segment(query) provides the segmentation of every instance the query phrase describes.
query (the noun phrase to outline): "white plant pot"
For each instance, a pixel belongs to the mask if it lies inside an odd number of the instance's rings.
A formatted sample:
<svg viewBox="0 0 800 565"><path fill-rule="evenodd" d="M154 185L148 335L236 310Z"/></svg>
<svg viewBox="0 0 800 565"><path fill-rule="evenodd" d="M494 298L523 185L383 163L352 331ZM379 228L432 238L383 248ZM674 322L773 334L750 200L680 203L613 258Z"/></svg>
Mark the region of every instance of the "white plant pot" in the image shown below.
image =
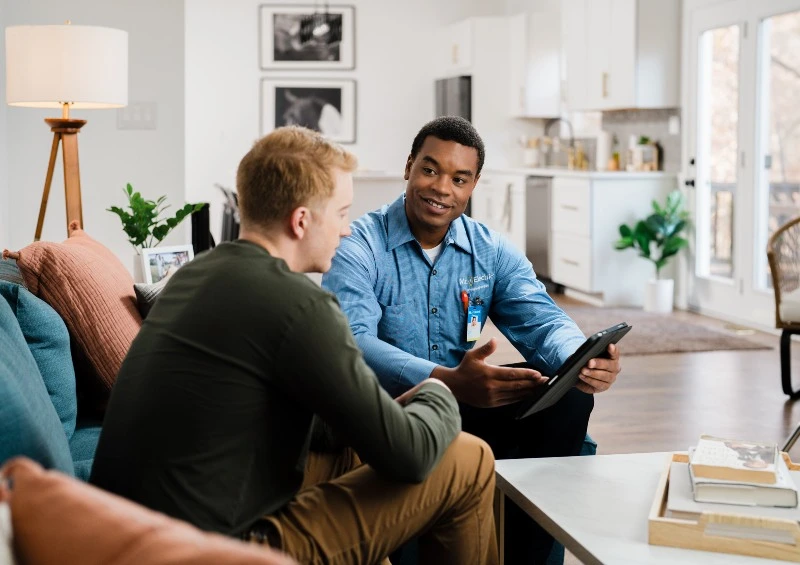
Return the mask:
<svg viewBox="0 0 800 565"><path fill-rule="evenodd" d="M139 253L134 253L133 258L133 278L135 283L144 283L145 280L142 261L142 257Z"/></svg>
<svg viewBox="0 0 800 565"><path fill-rule="evenodd" d="M656 313L667 313L672 312L673 308L674 283L673 279L652 279L648 281L645 291L644 311Z"/></svg>

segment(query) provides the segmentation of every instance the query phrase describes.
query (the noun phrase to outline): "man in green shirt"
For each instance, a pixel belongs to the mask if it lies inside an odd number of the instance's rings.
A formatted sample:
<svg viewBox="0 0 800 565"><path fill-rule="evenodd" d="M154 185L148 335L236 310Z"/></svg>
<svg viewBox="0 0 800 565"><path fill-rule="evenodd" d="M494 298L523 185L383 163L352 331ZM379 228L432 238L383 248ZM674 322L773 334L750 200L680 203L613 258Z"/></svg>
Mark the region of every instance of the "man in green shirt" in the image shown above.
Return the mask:
<svg viewBox="0 0 800 565"><path fill-rule="evenodd" d="M335 298L301 273L328 271L340 239L349 235L348 210L352 200L353 155L305 128L281 128L257 142L240 164L237 176L241 218L240 240L220 245L179 269L173 276L146 319L123 364L110 399L91 478L94 484L205 529L269 543L304 563L375 563L419 533L421 562L443 564L496 563L498 559L493 518L494 463L490 448L478 438L460 432L458 405L446 384L429 378L393 401L364 361ZM316 413L353 449L338 459L309 456L311 422Z"/></svg>

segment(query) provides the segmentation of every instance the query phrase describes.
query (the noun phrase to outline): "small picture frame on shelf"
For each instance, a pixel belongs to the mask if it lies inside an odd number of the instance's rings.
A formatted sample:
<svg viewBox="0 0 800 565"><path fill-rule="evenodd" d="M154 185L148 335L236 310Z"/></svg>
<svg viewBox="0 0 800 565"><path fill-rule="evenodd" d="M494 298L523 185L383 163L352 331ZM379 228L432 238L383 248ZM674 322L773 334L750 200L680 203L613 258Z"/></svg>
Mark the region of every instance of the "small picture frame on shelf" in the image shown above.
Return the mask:
<svg viewBox="0 0 800 565"><path fill-rule="evenodd" d="M154 284L167 277L172 275L176 270L194 258L194 251L191 244L180 245L149 248L143 248L141 252L141 257L143 268L144 282L150 284Z"/></svg>
<svg viewBox="0 0 800 565"><path fill-rule="evenodd" d="M351 5L331 5L327 3L309 4L264 4L259 6L260 69L265 70L350 70L355 68L355 7Z"/></svg>
<svg viewBox="0 0 800 565"><path fill-rule="evenodd" d="M266 78L261 80L261 135L265 135L277 127L292 125L300 125L319 132L332 141L340 143L356 143L356 81L352 79L306 79L284 78Z"/></svg>

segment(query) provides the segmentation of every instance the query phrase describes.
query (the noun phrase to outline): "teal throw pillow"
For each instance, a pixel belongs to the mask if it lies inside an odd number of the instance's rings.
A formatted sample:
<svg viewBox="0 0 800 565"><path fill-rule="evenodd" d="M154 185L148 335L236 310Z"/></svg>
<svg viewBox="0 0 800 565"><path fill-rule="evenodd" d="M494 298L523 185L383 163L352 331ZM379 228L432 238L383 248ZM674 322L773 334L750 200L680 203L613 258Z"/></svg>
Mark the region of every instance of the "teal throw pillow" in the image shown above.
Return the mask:
<svg viewBox="0 0 800 565"><path fill-rule="evenodd" d="M71 438L76 426L77 411L76 382L70 346L70 336L63 320L50 305L18 285L0 281L0 294L7 302L15 316L29 349L36 363L53 405L63 426L67 441Z"/></svg>
<svg viewBox="0 0 800 565"><path fill-rule="evenodd" d="M38 462L45 467L56 469L74 476L74 468L67 439L31 352L26 343L16 317L5 299L0 298L0 400L0 465L14 456L26 456Z"/></svg>

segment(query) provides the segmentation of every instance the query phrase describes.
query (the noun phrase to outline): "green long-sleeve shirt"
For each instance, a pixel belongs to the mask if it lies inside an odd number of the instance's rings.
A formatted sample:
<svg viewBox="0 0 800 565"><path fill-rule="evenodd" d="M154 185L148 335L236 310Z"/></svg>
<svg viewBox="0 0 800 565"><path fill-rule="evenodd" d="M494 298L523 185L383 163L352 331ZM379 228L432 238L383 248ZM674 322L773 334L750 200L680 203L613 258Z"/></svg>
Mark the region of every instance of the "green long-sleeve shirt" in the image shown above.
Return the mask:
<svg viewBox="0 0 800 565"><path fill-rule="evenodd" d="M405 408L389 397L364 361L335 298L256 244L239 241L223 244L182 267L170 280L142 327L123 364L112 393L94 463L91 483L205 529L237 535L263 515L277 511L293 497L301 485L313 413L319 415L378 472L399 481L422 481L461 428L456 399L442 386L426 384Z"/></svg>

